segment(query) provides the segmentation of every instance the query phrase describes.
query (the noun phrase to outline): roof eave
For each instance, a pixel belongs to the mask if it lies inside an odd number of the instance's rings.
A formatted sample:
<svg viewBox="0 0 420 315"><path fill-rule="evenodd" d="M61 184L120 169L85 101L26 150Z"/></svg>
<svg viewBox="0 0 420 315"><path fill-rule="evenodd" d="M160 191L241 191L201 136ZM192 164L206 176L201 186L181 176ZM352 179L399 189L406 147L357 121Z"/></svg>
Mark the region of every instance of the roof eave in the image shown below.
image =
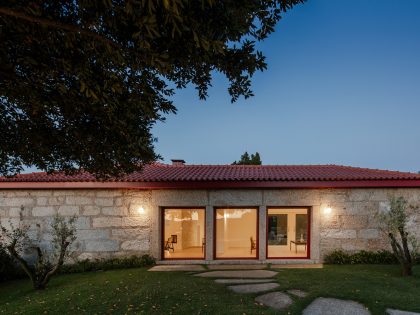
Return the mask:
<svg viewBox="0 0 420 315"><path fill-rule="evenodd" d="M141 190L152 189L229 189L252 188L256 189L261 188L298 188L302 189L313 188L420 188L420 179L418 180L351 180L329 181L173 181L151 182L93 182L89 181L81 182L0 182L0 189L137 189Z"/></svg>

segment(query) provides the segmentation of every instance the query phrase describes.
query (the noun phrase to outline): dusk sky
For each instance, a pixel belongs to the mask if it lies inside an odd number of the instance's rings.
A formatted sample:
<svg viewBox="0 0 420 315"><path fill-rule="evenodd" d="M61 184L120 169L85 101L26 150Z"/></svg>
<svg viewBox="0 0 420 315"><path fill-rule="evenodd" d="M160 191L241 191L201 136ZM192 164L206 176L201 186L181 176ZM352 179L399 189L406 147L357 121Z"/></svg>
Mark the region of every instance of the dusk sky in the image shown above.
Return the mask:
<svg viewBox="0 0 420 315"><path fill-rule="evenodd" d="M335 164L416 172L420 170L420 21L420 0L309 0L306 4L298 6L284 16L271 36L258 45L267 58L268 70L255 75L253 79L254 97L231 104L227 90L228 82L220 75L215 75L207 101L200 101L193 87L178 92L174 99L178 111L177 115L168 115L166 123L159 123L154 129L154 136L158 138L156 149L168 163L173 158L183 158L190 164L226 164L238 159L244 151L260 153L264 164Z"/></svg>

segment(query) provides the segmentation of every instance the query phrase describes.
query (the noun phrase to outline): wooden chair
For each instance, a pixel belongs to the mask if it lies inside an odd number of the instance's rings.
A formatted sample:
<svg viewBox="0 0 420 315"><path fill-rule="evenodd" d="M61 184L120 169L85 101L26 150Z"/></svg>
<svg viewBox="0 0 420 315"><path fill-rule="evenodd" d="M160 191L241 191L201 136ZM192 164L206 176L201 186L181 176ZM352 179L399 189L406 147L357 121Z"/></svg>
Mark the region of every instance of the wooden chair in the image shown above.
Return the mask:
<svg viewBox="0 0 420 315"><path fill-rule="evenodd" d="M250 252L252 255L252 251L257 249L256 245L256 241L254 240L252 236L250 238L250 243L251 247Z"/></svg>
<svg viewBox="0 0 420 315"><path fill-rule="evenodd" d="M205 238L202 238L202 252L204 253L206 242L205 243Z"/></svg>
<svg viewBox="0 0 420 315"><path fill-rule="evenodd" d="M169 237L165 244L165 245L164 249L168 251L172 250L173 253L174 251L174 244L178 243L177 242L177 235L171 235L171 237Z"/></svg>

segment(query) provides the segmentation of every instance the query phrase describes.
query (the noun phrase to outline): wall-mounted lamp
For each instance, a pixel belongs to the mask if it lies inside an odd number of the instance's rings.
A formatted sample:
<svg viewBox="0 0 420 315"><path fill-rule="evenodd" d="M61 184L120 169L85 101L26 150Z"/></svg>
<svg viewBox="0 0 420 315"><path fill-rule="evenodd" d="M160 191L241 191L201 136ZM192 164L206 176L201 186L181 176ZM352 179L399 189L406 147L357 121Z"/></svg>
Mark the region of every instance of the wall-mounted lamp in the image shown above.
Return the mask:
<svg viewBox="0 0 420 315"><path fill-rule="evenodd" d="M332 213L332 209L331 206L326 206L328 207L325 207L323 212L324 212L325 215L328 215Z"/></svg>
<svg viewBox="0 0 420 315"><path fill-rule="evenodd" d="M144 208L143 207L139 207L137 210L138 213L140 214L144 214L145 212Z"/></svg>

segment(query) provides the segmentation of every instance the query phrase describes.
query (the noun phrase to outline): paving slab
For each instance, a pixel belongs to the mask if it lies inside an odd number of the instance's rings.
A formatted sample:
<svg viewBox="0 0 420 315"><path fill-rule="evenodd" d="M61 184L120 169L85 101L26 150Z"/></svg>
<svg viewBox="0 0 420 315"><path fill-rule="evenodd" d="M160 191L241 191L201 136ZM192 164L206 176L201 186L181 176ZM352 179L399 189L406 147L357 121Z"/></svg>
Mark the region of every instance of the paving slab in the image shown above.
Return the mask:
<svg viewBox="0 0 420 315"><path fill-rule="evenodd" d="M331 298L317 298L306 308L304 310L302 314L305 315L370 315L371 313L367 310L365 306L357 302L348 300L343 300Z"/></svg>
<svg viewBox="0 0 420 315"><path fill-rule="evenodd" d="M268 268L266 264L233 264L231 265L207 265L207 268L210 270L256 270Z"/></svg>
<svg viewBox="0 0 420 315"><path fill-rule="evenodd" d="M271 264L271 269L321 269L323 268L323 264L273 264L272 266Z"/></svg>
<svg viewBox="0 0 420 315"><path fill-rule="evenodd" d="M148 271L161 271L165 272L176 271L202 271L206 269L201 265L158 265L149 269Z"/></svg>
<svg viewBox="0 0 420 315"><path fill-rule="evenodd" d="M291 298L287 294L280 292L271 292L266 294L259 296L255 298L255 301L259 303L277 310L281 310L286 308L290 306L293 302Z"/></svg>
<svg viewBox="0 0 420 315"><path fill-rule="evenodd" d="M237 293L241 293L245 294L252 293L258 293L267 291L275 289L279 287L279 283L261 283L257 284L248 284L238 285L228 286L229 289Z"/></svg>
<svg viewBox="0 0 420 315"><path fill-rule="evenodd" d="M273 280L271 279L218 279L214 280L216 283L225 284L237 284L254 283L265 283L270 282Z"/></svg>
<svg viewBox="0 0 420 315"><path fill-rule="evenodd" d="M306 297L308 294L307 292L297 289L291 289L286 291L288 292L288 293L295 296L302 298Z"/></svg>
<svg viewBox="0 0 420 315"><path fill-rule="evenodd" d="M386 310L387 314L392 315L420 315L420 313L414 312L403 311L394 309L388 309Z"/></svg>
<svg viewBox="0 0 420 315"><path fill-rule="evenodd" d="M225 271L212 271L201 273L194 275L195 276L201 277L222 278L257 278L269 278L273 277L278 273L274 271L264 270L227 270Z"/></svg>

